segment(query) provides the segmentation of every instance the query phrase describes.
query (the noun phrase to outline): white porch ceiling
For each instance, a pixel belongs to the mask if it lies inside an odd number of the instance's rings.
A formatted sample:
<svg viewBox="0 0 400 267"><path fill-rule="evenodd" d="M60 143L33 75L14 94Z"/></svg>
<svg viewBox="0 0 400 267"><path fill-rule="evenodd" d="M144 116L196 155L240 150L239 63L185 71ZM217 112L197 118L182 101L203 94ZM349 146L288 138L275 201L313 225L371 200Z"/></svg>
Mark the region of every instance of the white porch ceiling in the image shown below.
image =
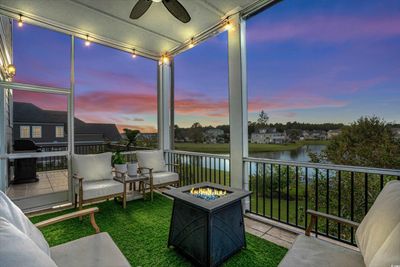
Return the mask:
<svg viewBox="0 0 400 267"><path fill-rule="evenodd" d="M82 33L87 33L142 50L158 56L186 42L196 35L215 25L233 11L238 11L259 0L179 0L189 13L192 19L189 23L185 24L180 22L169 13L162 3L153 3L148 11L139 20L130 20L129 15L137 0L0 0L0 8L14 13L46 20L70 29L75 29Z"/></svg>

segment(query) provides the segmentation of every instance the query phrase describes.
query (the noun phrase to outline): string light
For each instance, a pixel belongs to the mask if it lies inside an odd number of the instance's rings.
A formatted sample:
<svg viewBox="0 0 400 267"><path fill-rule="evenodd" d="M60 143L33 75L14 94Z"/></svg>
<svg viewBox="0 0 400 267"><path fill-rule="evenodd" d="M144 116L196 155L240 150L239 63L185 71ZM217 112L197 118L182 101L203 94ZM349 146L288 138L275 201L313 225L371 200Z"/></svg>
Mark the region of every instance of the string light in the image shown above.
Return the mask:
<svg viewBox="0 0 400 267"><path fill-rule="evenodd" d="M133 49L132 54L132 58L136 58L137 54L136 56L136 51L137 50Z"/></svg>
<svg viewBox="0 0 400 267"><path fill-rule="evenodd" d="M18 27L22 27L23 25L22 16L21 13L18 21Z"/></svg>
<svg viewBox="0 0 400 267"><path fill-rule="evenodd" d="M163 58L163 63L165 64L169 64L169 57L166 55L164 55Z"/></svg>
<svg viewBox="0 0 400 267"><path fill-rule="evenodd" d="M228 19L224 27L225 29L225 30L229 31L233 29L233 25L231 24L229 20Z"/></svg>
<svg viewBox="0 0 400 267"><path fill-rule="evenodd" d="M91 42L89 40L89 35L86 35L85 46L88 46L86 47L90 46Z"/></svg>
<svg viewBox="0 0 400 267"><path fill-rule="evenodd" d="M191 38L191 40L189 44L189 48L193 48L195 45L194 38Z"/></svg>

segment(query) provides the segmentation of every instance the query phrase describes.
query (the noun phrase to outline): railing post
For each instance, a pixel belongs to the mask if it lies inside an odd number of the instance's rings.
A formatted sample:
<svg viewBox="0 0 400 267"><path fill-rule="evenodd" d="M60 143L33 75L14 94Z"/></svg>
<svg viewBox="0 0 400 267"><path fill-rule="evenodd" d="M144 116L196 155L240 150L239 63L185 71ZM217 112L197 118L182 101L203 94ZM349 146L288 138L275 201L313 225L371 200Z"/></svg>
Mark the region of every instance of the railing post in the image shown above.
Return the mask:
<svg viewBox="0 0 400 267"><path fill-rule="evenodd" d="M249 185L248 169L242 159L248 155L248 149L247 126L248 122L247 115L247 92L246 69L245 26L245 21L241 19L239 15L237 14L230 18L230 22L235 27L228 32L228 54L229 76L229 105L230 127L230 172L231 186L235 188L248 189ZM244 200L244 210L249 210L249 197Z"/></svg>

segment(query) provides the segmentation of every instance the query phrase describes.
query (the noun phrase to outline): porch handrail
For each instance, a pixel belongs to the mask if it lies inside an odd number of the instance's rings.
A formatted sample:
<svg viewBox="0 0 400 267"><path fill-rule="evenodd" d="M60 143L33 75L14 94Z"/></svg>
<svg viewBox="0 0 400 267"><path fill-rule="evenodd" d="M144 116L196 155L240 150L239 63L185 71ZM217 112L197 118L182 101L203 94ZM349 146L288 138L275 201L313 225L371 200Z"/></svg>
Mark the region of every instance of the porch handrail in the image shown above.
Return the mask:
<svg viewBox="0 0 400 267"><path fill-rule="evenodd" d="M215 158L226 159L230 159L230 156L228 155L215 154L209 153L197 152L193 152L178 150L165 150L166 153L173 153L186 155L195 156L211 157Z"/></svg>
<svg viewBox="0 0 400 267"><path fill-rule="evenodd" d="M300 162L292 161L288 161L272 159L267 159L250 157L246 157L242 159L244 162L267 163L272 164L287 165L300 167L304 167L318 169L325 169L341 171L345 171L363 173L383 175L396 176L400 177L400 169L390 169L378 168L344 165L331 164L321 163Z"/></svg>

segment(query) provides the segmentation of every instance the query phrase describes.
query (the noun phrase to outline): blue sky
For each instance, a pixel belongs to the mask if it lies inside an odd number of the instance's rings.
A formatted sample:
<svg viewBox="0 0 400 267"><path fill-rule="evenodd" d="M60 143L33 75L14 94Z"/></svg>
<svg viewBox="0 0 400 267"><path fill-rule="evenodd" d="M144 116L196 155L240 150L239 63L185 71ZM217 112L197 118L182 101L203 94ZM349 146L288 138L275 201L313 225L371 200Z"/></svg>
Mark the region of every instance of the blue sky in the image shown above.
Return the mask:
<svg viewBox="0 0 400 267"><path fill-rule="evenodd" d="M271 122L335 122L350 123L361 116L376 115L388 121L400 122L400 0L375 1L371 0L285 0L247 20L247 48L249 120L255 120L257 112L263 109L269 114ZM86 47L81 40L76 40L76 71L77 115L88 122L101 122L116 123L120 129L124 127L135 128L145 131L156 131L156 66L157 62L139 57L132 59L130 54L96 44ZM175 57L175 122L182 127L189 126L196 122L206 125L228 124L228 76L227 33L225 32ZM16 81L50 86L69 87L69 52L70 38L66 35L25 25L21 28L15 27L14 36L14 57L17 70ZM30 101L44 108L57 109L65 99L57 96L35 97L31 94L15 92L15 101Z"/></svg>

